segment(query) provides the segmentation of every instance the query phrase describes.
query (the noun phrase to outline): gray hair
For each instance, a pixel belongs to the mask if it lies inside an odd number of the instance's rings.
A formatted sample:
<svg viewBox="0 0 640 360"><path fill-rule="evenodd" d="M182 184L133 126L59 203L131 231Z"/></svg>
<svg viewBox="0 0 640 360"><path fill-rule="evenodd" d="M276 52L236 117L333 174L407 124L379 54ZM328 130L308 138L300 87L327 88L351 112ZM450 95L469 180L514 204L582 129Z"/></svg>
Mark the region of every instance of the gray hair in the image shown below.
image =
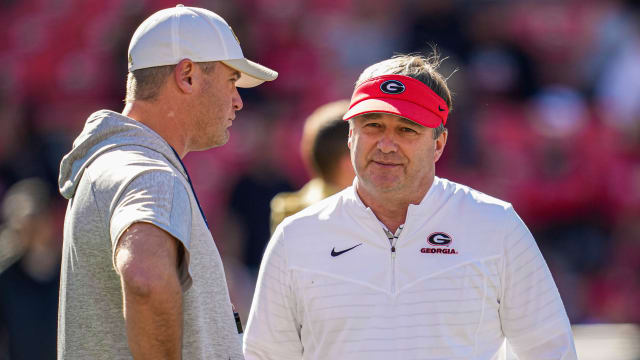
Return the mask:
<svg viewBox="0 0 640 360"><path fill-rule="evenodd" d="M426 85L445 101L450 111L452 110L452 100L451 93L446 83L447 78L443 77L437 70L442 62L442 60L434 48L432 54L428 57L418 54L410 54L406 55L402 54L396 55L389 59L377 63L370 66L363 71L356 82L356 87L371 78L383 75L400 75L412 77L420 81ZM448 130L441 123L434 131L434 138L436 139L444 132Z"/></svg>

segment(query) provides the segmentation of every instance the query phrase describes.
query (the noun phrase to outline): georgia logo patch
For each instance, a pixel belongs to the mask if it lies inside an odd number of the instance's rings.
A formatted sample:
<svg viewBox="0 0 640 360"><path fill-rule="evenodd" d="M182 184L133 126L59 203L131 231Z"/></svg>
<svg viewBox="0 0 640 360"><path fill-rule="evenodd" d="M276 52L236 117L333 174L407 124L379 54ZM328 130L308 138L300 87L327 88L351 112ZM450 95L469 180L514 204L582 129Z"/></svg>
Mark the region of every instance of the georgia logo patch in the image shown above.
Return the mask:
<svg viewBox="0 0 640 360"><path fill-rule="evenodd" d="M381 91L388 94L399 94L405 91L406 87L403 83L397 80L388 80L383 82L380 86Z"/></svg>
<svg viewBox="0 0 640 360"><path fill-rule="evenodd" d="M427 237L427 244L429 247L422 248L420 251L421 253L432 254L459 254L454 248L449 248L453 241L453 238L449 234L442 232L434 232Z"/></svg>
<svg viewBox="0 0 640 360"><path fill-rule="evenodd" d="M436 246L448 246L452 243L452 239L448 234L441 232L435 232L437 233L433 233L427 238L427 242L431 245Z"/></svg>

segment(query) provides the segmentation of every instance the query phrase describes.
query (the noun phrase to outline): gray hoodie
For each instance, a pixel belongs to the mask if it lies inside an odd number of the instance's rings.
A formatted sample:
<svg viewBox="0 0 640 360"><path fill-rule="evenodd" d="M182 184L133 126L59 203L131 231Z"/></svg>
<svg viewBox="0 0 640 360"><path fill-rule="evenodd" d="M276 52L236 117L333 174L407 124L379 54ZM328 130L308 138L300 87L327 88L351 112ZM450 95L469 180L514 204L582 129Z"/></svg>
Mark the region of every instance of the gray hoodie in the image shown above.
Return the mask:
<svg viewBox="0 0 640 360"><path fill-rule="evenodd" d="M123 314L120 278L113 264L115 247L120 236L134 222L148 222L162 228L182 243L186 251L181 263L180 278L183 289L183 359L242 359L241 346L234 319L221 259L189 182L187 174L179 158L164 139L143 124L112 111L100 110L89 117L82 132L74 142L72 150L63 158L60 169L59 186L61 194L69 200L65 220L59 308L58 359L130 359Z"/></svg>

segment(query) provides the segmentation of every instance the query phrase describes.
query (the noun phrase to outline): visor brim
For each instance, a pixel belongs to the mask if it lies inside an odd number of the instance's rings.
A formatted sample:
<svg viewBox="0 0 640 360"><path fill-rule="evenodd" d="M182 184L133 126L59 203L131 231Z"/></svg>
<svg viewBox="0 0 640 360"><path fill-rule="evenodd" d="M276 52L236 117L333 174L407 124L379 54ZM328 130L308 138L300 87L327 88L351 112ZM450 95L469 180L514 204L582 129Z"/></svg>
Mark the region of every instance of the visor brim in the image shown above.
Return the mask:
<svg viewBox="0 0 640 360"><path fill-rule="evenodd" d="M344 120L348 120L359 115L370 113L386 113L396 115L402 117L429 128L436 128L442 124L444 120L429 110L421 106L409 101L397 99L381 99L371 98L362 101L354 105L343 117Z"/></svg>

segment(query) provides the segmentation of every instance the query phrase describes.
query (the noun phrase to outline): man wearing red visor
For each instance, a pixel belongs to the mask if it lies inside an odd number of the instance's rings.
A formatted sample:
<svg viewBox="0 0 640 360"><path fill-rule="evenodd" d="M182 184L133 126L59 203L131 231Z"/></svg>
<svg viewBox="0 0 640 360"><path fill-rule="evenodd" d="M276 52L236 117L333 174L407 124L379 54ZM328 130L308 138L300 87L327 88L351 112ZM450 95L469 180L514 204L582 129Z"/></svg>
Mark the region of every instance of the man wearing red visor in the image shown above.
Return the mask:
<svg viewBox="0 0 640 360"><path fill-rule="evenodd" d="M360 75L345 118L350 124L348 143L356 176L351 187L284 220L275 231L264 256L242 350L249 359L503 359L509 345L520 359L576 359L575 347L567 315L549 270L531 234L510 204L467 187L435 176L435 164L442 154L447 140L446 124L451 105L451 95L444 79L437 71L437 56L429 58L401 55L370 66Z"/></svg>

